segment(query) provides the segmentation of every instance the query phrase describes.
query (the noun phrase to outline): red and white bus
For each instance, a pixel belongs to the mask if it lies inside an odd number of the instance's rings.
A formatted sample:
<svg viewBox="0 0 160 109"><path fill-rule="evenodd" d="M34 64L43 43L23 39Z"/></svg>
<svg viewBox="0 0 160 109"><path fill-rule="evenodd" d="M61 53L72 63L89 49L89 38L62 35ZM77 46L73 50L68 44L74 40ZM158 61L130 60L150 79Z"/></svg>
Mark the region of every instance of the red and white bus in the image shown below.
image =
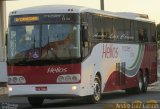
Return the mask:
<svg viewBox="0 0 160 109"><path fill-rule="evenodd" d="M101 98L101 94L107 92L115 90L126 90L127 93L138 93L147 91L147 85L157 81L157 55L156 32L155 23L148 19L147 15L132 13L114 13L77 6L57 5L55 6L43 6L33 7L17 10L10 13L9 24L8 47L7 57L8 63L8 72L9 96L21 96L28 97L29 103L32 105L41 105L46 98L51 98L82 97L87 97L90 103L95 103L99 102Z"/></svg>

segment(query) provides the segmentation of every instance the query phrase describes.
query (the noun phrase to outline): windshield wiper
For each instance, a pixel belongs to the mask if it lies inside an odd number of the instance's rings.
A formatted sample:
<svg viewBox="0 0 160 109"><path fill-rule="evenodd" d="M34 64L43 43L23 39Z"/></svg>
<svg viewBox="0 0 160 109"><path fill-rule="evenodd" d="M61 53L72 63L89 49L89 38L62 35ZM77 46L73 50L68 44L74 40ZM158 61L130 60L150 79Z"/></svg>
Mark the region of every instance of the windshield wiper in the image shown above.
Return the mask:
<svg viewBox="0 0 160 109"><path fill-rule="evenodd" d="M8 59L8 63L10 64L21 65L27 64L25 63L27 62L25 58L21 59L17 58L19 59L14 58L16 59Z"/></svg>

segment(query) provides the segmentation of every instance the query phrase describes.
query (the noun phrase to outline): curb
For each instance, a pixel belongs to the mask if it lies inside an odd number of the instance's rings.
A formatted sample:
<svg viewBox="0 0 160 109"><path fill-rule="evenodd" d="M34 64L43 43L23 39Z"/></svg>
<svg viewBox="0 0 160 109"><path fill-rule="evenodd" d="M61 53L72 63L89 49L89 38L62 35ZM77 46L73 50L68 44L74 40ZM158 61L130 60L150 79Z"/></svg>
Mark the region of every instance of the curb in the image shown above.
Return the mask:
<svg viewBox="0 0 160 109"><path fill-rule="evenodd" d="M150 84L149 83L149 87L158 86L160 86L160 81L157 81L157 82Z"/></svg>

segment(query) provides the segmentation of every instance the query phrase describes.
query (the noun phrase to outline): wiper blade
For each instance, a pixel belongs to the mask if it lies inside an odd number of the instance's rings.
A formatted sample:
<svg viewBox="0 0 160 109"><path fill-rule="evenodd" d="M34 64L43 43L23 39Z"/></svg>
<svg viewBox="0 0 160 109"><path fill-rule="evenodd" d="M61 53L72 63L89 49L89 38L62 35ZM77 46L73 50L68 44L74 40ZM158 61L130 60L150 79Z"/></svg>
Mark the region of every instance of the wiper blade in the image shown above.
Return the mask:
<svg viewBox="0 0 160 109"><path fill-rule="evenodd" d="M8 59L8 63L11 64L25 64L26 63L26 59L14 58L16 59Z"/></svg>

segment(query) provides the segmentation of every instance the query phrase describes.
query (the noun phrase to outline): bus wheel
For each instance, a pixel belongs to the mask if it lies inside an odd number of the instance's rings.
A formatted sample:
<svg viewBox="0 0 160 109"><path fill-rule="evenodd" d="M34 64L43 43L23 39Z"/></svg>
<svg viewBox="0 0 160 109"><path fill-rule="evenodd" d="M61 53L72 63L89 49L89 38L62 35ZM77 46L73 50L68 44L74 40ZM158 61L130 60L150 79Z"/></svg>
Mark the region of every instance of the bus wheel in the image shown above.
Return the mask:
<svg viewBox="0 0 160 109"><path fill-rule="evenodd" d="M143 92L144 83L143 78L141 74L141 72L139 72L138 75L138 83L137 87L136 87L125 89L125 92L128 94L134 94Z"/></svg>
<svg viewBox="0 0 160 109"><path fill-rule="evenodd" d="M139 93L143 92L143 82L144 84L142 73L140 71L138 74L138 85L134 90L135 93Z"/></svg>
<svg viewBox="0 0 160 109"><path fill-rule="evenodd" d="M125 92L128 94L130 94L134 93L133 90L135 89L131 88L127 88L126 90L125 88Z"/></svg>
<svg viewBox="0 0 160 109"><path fill-rule="evenodd" d="M100 78L96 75L94 82L94 87L93 85L94 91L93 95L89 96L89 103L98 103L101 99L101 82Z"/></svg>
<svg viewBox="0 0 160 109"><path fill-rule="evenodd" d="M146 72L143 78L143 87L142 92L147 92L148 82L148 78Z"/></svg>
<svg viewBox="0 0 160 109"><path fill-rule="evenodd" d="M35 106L41 106L43 104L44 98L38 97L28 97L28 102L29 100L30 105Z"/></svg>

